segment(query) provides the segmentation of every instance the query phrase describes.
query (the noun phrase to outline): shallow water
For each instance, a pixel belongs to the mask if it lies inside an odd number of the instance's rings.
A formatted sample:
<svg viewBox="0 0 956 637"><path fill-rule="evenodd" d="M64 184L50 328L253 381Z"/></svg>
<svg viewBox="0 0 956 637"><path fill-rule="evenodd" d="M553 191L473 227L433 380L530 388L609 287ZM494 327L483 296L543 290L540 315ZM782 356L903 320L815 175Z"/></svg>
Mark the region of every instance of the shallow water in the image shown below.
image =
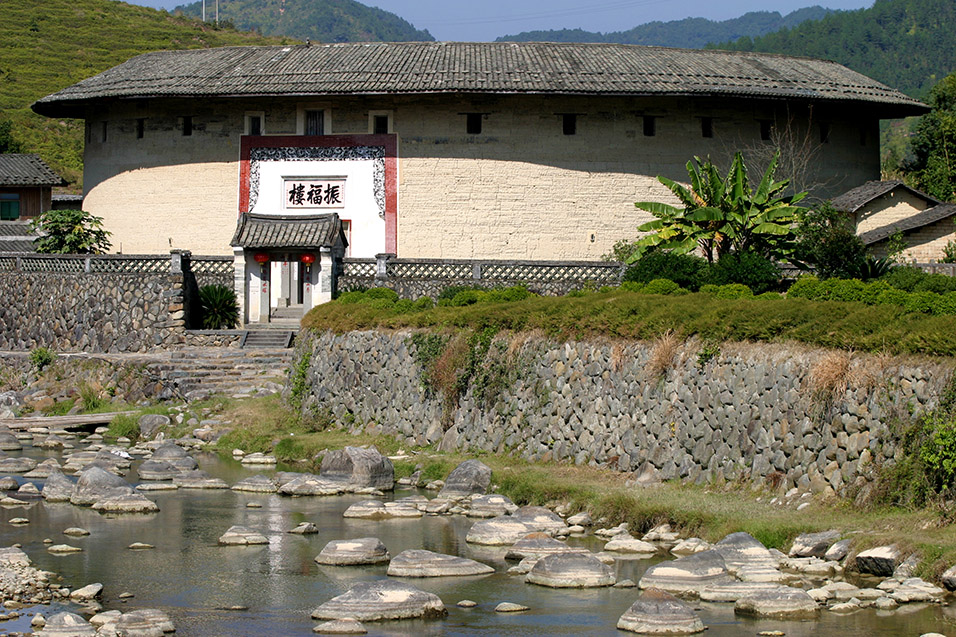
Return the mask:
<svg viewBox="0 0 956 637"><path fill-rule="evenodd" d="M450 612L445 620L365 623L371 635L627 635L614 627L619 617L638 598L638 589L559 590L525 584L522 577L506 575L505 548L476 547L463 541L473 519L458 516L382 521L344 519L341 514L350 505L367 496L295 498L224 491L181 490L148 493L162 508L158 514L105 516L86 508L42 502L30 508L0 509L0 547L19 542L38 567L60 573L71 589L95 582L104 583L104 609L160 608L170 614L180 635L213 636L269 636L308 635L316 622L309 617L313 609L358 581L385 577L385 566L355 567L318 566L313 559L329 540L353 537L379 536L393 556L405 549L420 548L477 559L497 568L494 574L478 577L409 579L415 586L439 595ZM908 605L890 614L866 610L845 617L821 611L819 621L793 622L736 618L732 604L697 604L709 636L750 637L764 630L780 630L790 637L826 635L887 637L935 632L956 635L956 611L948 607ZM266 533L271 544L257 547L219 547L217 537L235 523ZM263 472L209 455L200 455L200 467L232 484L240 478ZM658 560L620 560L617 564L618 577L638 580L643 571ZM82 553L58 556L48 553L43 538L84 548ZM492 610L501 600L522 603L532 610L516 614L497 614ZM304 536L286 533L302 521L315 522L320 533ZM29 617L0 625L0 631L28 630ZM72 526L87 528L92 535L78 538L64 536L61 531ZM152 544L156 549L135 551L125 548L134 541ZM463 599L475 600L479 606L463 610L454 604ZM27 517L31 523L19 528L8 523L14 517ZM600 541L571 539L599 551ZM136 596L125 603L117 597L127 591ZM246 611L221 610L234 605L248 606ZM39 459L56 454L26 452ZM415 492L398 490L393 497L403 497ZM248 502L261 502L262 508L246 508Z"/></svg>

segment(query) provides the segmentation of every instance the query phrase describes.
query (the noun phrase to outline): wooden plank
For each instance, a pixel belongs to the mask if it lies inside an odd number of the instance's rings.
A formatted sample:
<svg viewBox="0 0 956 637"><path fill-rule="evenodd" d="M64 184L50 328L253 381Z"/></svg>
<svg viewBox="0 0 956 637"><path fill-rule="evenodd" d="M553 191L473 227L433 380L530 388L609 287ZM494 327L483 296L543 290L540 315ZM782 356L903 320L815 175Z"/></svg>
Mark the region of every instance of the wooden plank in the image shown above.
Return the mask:
<svg viewBox="0 0 956 637"><path fill-rule="evenodd" d="M124 411L120 412L111 412L94 414L36 417L32 417L8 419L0 419L0 425L5 426L13 430L24 430L34 427L63 428L79 427L91 425L105 425L110 423L115 416L122 415L133 415L140 412L134 411Z"/></svg>

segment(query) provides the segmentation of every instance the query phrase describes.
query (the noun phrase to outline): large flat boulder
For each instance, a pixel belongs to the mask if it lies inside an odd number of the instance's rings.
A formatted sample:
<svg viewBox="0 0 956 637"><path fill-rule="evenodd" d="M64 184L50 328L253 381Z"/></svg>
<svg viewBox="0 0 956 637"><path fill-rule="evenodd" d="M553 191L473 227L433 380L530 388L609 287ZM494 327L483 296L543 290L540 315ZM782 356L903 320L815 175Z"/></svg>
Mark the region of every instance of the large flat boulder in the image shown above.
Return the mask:
<svg viewBox="0 0 956 637"><path fill-rule="evenodd" d="M385 490L390 490L394 488L394 469L390 460L386 457L381 455L375 447L363 448L348 446L343 449L327 452L323 458L319 474L322 478L334 481L343 482L354 488L371 488Z"/></svg>
<svg viewBox="0 0 956 637"><path fill-rule="evenodd" d="M466 558L432 552L427 550L413 549L404 551L392 558L387 570L387 575L402 577L433 577L482 575L494 572L494 568L482 563Z"/></svg>
<svg viewBox="0 0 956 637"><path fill-rule="evenodd" d="M814 557L823 558L831 546L840 539L841 533L836 530L822 531L824 532L801 534L795 539L789 552L790 557Z"/></svg>
<svg viewBox="0 0 956 637"><path fill-rule="evenodd" d="M97 466L91 466L81 471L70 498L72 504L80 506L91 506L95 503L104 499L134 493L133 489L126 480Z"/></svg>
<svg viewBox="0 0 956 637"><path fill-rule="evenodd" d="M182 472L167 461L151 459L142 463L137 469L137 474L140 480L153 481L162 481L171 480Z"/></svg>
<svg viewBox="0 0 956 637"><path fill-rule="evenodd" d="M327 543L315 560L318 564L339 566L348 565L359 565L378 564L388 562L390 558L387 548L378 538L368 537L345 540L334 540Z"/></svg>
<svg viewBox="0 0 956 637"><path fill-rule="evenodd" d="M256 475L240 480L230 488L235 491L259 493L276 493L278 489L276 482L272 479L263 475Z"/></svg>
<svg viewBox="0 0 956 637"><path fill-rule="evenodd" d="M115 623L116 634L120 636L136 637L157 636L175 632L175 625L166 613L157 609L138 609L121 615Z"/></svg>
<svg viewBox="0 0 956 637"><path fill-rule="evenodd" d="M466 535L466 542L475 544L488 545L512 545L520 539L535 530L526 524L509 516L500 516L492 519L481 520L473 525Z"/></svg>
<svg viewBox="0 0 956 637"><path fill-rule="evenodd" d="M764 545L747 533L738 531L727 536L714 545L713 550L717 551L723 557L727 570L732 573L736 573L744 569L777 569L778 561Z"/></svg>
<svg viewBox="0 0 956 637"><path fill-rule="evenodd" d="M352 618L361 621L374 621L416 618L440 618L447 615L447 610L438 596L421 590L407 583L391 580L378 580L356 584L345 593L332 599L315 609L311 615L313 619L324 620Z"/></svg>
<svg viewBox="0 0 956 637"><path fill-rule="evenodd" d="M491 468L478 460L472 459L462 462L446 478L444 486L437 496L441 498L460 498L469 496L473 494L485 494L490 486L492 472Z"/></svg>
<svg viewBox="0 0 956 637"><path fill-rule="evenodd" d="M196 469L181 472L172 479L172 484L183 489L228 489L229 487L227 483L221 479L212 477L205 471Z"/></svg>
<svg viewBox="0 0 956 637"><path fill-rule="evenodd" d="M683 557L676 560L659 563L646 570L639 582L640 589L657 588L679 595L690 594L698 595L703 588L716 584L721 584L734 581L727 569L721 554L713 550L709 550Z"/></svg>
<svg viewBox="0 0 956 637"><path fill-rule="evenodd" d="M855 562L858 570L862 573L875 575L883 577L888 577L892 576L896 568L902 560L902 553L896 545L890 545L873 548L856 555Z"/></svg>
<svg viewBox="0 0 956 637"><path fill-rule="evenodd" d="M55 470L47 477L41 491L43 498L49 502L65 502L70 501L75 486L73 482L59 470Z"/></svg>
<svg viewBox="0 0 956 637"><path fill-rule="evenodd" d="M618 629L649 635L674 635L702 633L706 628L697 613L689 606L672 595L659 589L651 588L644 591L638 599L620 618L617 624Z"/></svg>
<svg viewBox="0 0 956 637"><path fill-rule="evenodd" d="M158 512L160 509L157 504L140 493L135 492L120 495L110 496L97 501L92 506L93 509L102 513L149 513Z"/></svg>
<svg viewBox="0 0 956 637"><path fill-rule="evenodd" d="M488 518L511 514L515 512L518 508L508 497L498 494L490 494L488 495L479 495L472 497L469 508L466 513L467 517Z"/></svg>
<svg viewBox="0 0 956 637"><path fill-rule="evenodd" d="M782 619L792 619L813 618L817 615L819 607L816 601L804 590L782 586L756 591L738 599L735 604L735 612L741 614Z"/></svg>
<svg viewBox="0 0 956 637"><path fill-rule="evenodd" d="M535 531L551 533L567 529L567 525L562 518L547 508L539 506L522 506L512 514L512 518L523 523Z"/></svg>
<svg viewBox="0 0 956 637"><path fill-rule="evenodd" d="M527 558L540 559L548 555L570 552L579 552L588 553L587 549L581 548L573 548L566 543L541 532L533 532L518 540L506 553L505 558L509 560L523 560Z"/></svg>
<svg viewBox="0 0 956 637"><path fill-rule="evenodd" d="M527 576L526 581L530 583L553 588L585 588L610 586L614 584L616 580L613 572L610 567L591 554L575 553L561 553L543 557L534 564Z"/></svg>
<svg viewBox="0 0 956 637"><path fill-rule="evenodd" d="M227 530L218 540L218 544L224 546L233 546L256 545L268 544L269 542L267 537L260 533L239 525L234 525Z"/></svg>
<svg viewBox="0 0 956 637"><path fill-rule="evenodd" d="M303 474L295 477L279 486L278 491L279 494L292 496L325 496L338 495L344 493L346 485L342 482L329 480L312 474Z"/></svg>
<svg viewBox="0 0 956 637"><path fill-rule="evenodd" d="M53 615L46 619L46 623L42 629L34 634L40 637L83 637L95 635L96 631L92 625L80 616L74 613L66 612L61 612Z"/></svg>

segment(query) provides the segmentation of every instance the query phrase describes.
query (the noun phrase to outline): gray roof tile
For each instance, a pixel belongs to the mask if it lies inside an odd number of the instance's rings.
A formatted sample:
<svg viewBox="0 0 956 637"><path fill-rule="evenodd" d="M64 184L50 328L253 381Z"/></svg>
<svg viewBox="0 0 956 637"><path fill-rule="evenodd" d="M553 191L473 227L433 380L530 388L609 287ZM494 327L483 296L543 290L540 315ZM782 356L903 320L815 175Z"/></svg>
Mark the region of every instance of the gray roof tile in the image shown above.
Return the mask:
<svg viewBox="0 0 956 637"><path fill-rule="evenodd" d="M941 203L933 197L909 187L899 180L893 180L881 181L877 180L867 182L831 200L832 206L837 210L850 213L855 213L862 207L878 198L887 194L898 188L902 188L932 204L937 204Z"/></svg>
<svg viewBox="0 0 956 637"><path fill-rule="evenodd" d="M34 111L51 116L75 115L77 107L98 99L173 96L290 96L445 93L522 93L612 95L717 95L837 101L880 105L883 117L920 114L929 110L922 103L838 64L826 61L769 54L589 43L515 43L406 42L400 43L363 43L199 49L146 53L35 102Z"/></svg>
<svg viewBox="0 0 956 637"><path fill-rule="evenodd" d="M334 246L340 241L346 244L341 222L337 214L283 216L275 215L258 215L246 213L240 216L236 232L231 242L231 246L240 246L247 249L290 248L314 249Z"/></svg>
<svg viewBox="0 0 956 637"><path fill-rule="evenodd" d="M956 216L956 204L942 203L887 226L881 227L861 234L860 238L866 246L885 239L897 232L908 232L931 224L946 218Z"/></svg>
<svg viewBox="0 0 956 637"><path fill-rule="evenodd" d="M66 185L66 181L58 175L36 154L0 154L0 186L61 186Z"/></svg>

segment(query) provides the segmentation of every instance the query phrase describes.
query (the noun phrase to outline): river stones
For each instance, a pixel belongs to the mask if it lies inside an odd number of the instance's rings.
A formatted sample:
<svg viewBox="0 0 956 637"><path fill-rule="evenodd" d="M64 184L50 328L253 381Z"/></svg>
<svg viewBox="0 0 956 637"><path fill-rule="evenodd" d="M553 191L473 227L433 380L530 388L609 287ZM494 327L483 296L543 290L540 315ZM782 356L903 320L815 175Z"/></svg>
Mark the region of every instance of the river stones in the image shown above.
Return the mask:
<svg viewBox="0 0 956 637"><path fill-rule="evenodd" d="M319 474L323 479L343 482L354 488L372 488L386 490L394 489L394 470L391 461L386 457L381 455L375 447L363 448L348 446L341 450L328 451L323 458Z"/></svg>
<svg viewBox="0 0 956 637"><path fill-rule="evenodd" d="M315 560L318 564L329 565L363 565L384 563L389 561L390 555L385 545L378 538L369 537L346 540L334 540L327 543Z"/></svg>
<svg viewBox="0 0 956 637"><path fill-rule="evenodd" d="M512 545L529 533L536 530L510 516L500 516L495 518L478 521L472 526L466 537L466 542L475 544L488 545Z"/></svg>
<svg viewBox="0 0 956 637"><path fill-rule="evenodd" d="M344 594L336 597L321 605L312 612L312 618L322 620L352 618L361 621L373 621L415 618L440 618L447 615L447 611L438 596L421 590L407 583L393 580L378 580L369 582L361 582L354 585Z"/></svg>
<svg viewBox="0 0 956 637"><path fill-rule="evenodd" d="M294 528L289 530L288 533L303 535L307 535L314 534L318 533L319 529L314 523L308 522L302 522Z"/></svg>
<svg viewBox="0 0 956 637"><path fill-rule="evenodd" d="M736 581L707 586L700 591L700 597L701 601L714 602L735 602L741 598L754 593L778 588L778 585L758 582L737 582Z"/></svg>
<svg viewBox="0 0 956 637"><path fill-rule="evenodd" d="M479 495L472 498L470 503L470 507L466 514L469 517L484 518L490 518L514 513L518 508L508 497L497 494L491 494L489 495Z"/></svg>
<svg viewBox="0 0 956 637"><path fill-rule="evenodd" d="M130 493L106 497L96 501L92 506L93 510L103 513L154 513L160 510L157 504L137 491Z"/></svg>
<svg viewBox="0 0 956 637"><path fill-rule="evenodd" d="M53 458L49 458L39 463L33 470L32 470L23 475L24 478L42 478L40 479L48 478L53 471L60 471L61 467L58 461Z"/></svg>
<svg viewBox="0 0 956 637"><path fill-rule="evenodd" d="M789 552L789 556L794 557L814 557L823 558L830 546L839 540L841 536L840 532L836 530L830 530L817 533L800 534L794 541Z"/></svg>
<svg viewBox="0 0 956 637"><path fill-rule="evenodd" d="M155 637L167 633L172 633L176 631L174 623L166 613L157 609L139 609L123 614L115 621L116 635L123 637Z"/></svg>
<svg viewBox="0 0 956 637"><path fill-rule="evenodd" d="M368 632L360 622L354 619L349 618L345 619L331 620L318 625L312 629L313 633L322 634L333 634L362 635Z"/></svg>
<svg viewBox="0 0 956 637"><path fill-rule="evenodd" d="M547 532L551 533L568 529L567 525L562 518L545 507L537 506L522 506L512 514L512 518L523 523L533 531Z"/></svg>
<svg viewBox="0 0 956 637"><path fill-rule="evenodd" d="M264 454L260 452L256 452L243 456L240 462L244 465L277 465L277 458L274 456Z"/></svg>
<svg viewBox="0 0 956 637"><path fill-rule="evenodd" d="M580 553L561 553L544 557L537 561L526 577L526 582L553 588L584 588L610 586L615 583L615 577L612 570L593 555Z"/></svg>
<svg viewBox="0 0 956 637"><path fill-rule="evenodd" d="M651 556L657 553L657 547L653 544L634 538L628 533L622 533L614 537L604 545L603 551Z"/></svg>
<svg viewBox="0 0 956 637"><path fill-rule="evenodd" d="M73 537L81 537L90 535L90 531L84 528L78 527L70 527L61 532L65 535Z"/></svg>
<svg viewBox="0 0 956 637"><path fill-rule="evenodd" d="M699 538L694 537L682 540L675 545L670 551L672 554L680 557L709 550L713 548L711 544Z"/></svg>
<svg viewBox="0 0 956 637"><path fill-rule="evenodd" d="M447 498L451 499L464 497L474 494L485 494L490 486L492 471L486 464L474 459L470 459L461 463L449 474L442 489L438 494L438 498Z"/></svg>
<svg viewBox="0 0 956 637"><path fill-rule="evenodd" d="M942 573L941 577L941 581L946 588L951 591L956 590L956 564Z"/></svg>
<svg viewBox="0 0 956 637"><path fill-rule="evenodd" d="M280 485L277 492L283 495L298 496L329 496L341 494L345 492L345 487L343 483L331 481L312 474L301 474Z"/></svg>
<svg viewBox="0 0 956 637"><path fill-rule="evenodd" d="M227 530L218 540L218 545L226 546L260 545L269 543L268 538L260 533L251 530L243 526L235 525Z"/></svg>
<svg viewBox="0 0 956 637"><path fill-rule="evenodd" d="M494 568L471 559L438 553L426 550L414 549L404 551L392 558L387 570L387 575L402 577L432 577L482 575L494 572Z"/></svg>
<svg viewBox="0 0 956 637"><path fill-rule="evenodd" d="M588 553L587 549L570 547L567 543L553 538L545 533L535 532L529 534L515 542L505 555L506 560L522 560L529 558L536 560L549 555L570 552L579 552Z"/></svg>
<svg viewBox="0 0 956 637"><path fill-rule="evenodd" d="M777 569L778 561L764 545L747 533L738 531L727 536L714 545L713 550L717 551L723 557L727 570L733 574L745 568Z"/></svg>
<svg viewBox="0 0 956 637"><path fill-rule="evenodd" d="M162 481L171 480L181 472L181 471L168 462L161 460L150 459L142 463L137 470L137 474L140 480L155 481Z"/></svg>
<svg viewBox="0 0 956 637"><path fill-rule="evenodd" d="M33 443L34 446L46 450L59 450L71 447L63 438L55 434L50 434L42 439Z"/></svg>
<svg viewBox="0 0 956 637"><path fill-rule="evenodd" d="M5 491L9 491L16 490L19 486L19 482L16 478L9 476L0 477L0 490ZM26 475L23 477L27 477Z"/></svg>
<svg viewBox="0 0 956 637"><path fill-rule="evenodd" d="M812 618L816 616L818 611L818 603L804 590L780 586L757 591L738 599L735 604L735 612L741 614L782 619L791 619Z"/></svg>
<svg viewBox="0 0 956 637"><path fill-rule="evenodd" d="M75 590L70 593L70 600L77 602L89 601L101 595L104 587L102 583L94 583Z"/></svg>
<svg viewBox="0 0 956 637"><path fill-rule="evenodd" d="M7 451L22 450L22 444L13 433L8 430L4 431L0 431L0 451Z"/></svg>
<svg viewBox="0 0 956 637"><path fill-rule="evenodd" d="M46 479L40 495L48 502L64 502L69 501L73 493L75 484L59 470L54 470Z"/></svg>
<svg viewBox="0 0 956 637"><path fill-rule="evenodd" d="M180 488L187 489L225 489L229 488L225 481L218 478L211 477L206 471L200 470L190 470L178 474L172 480L172 484Z"/></svg>
<svg viewBox="0 0 956 637"><path fill-rule="evenodd" d="M94 636L96 632L95 628L88 622L77 614L66 612L59 612L47 618L43 629L34 634L40 637L81 637Z"/></svg>
<svg viewBox="0 0 956 637"><path fill-rule="evenodd" d="M34 460L27 457L2 457L0 460L0 473L25 473L34 469L38 463Z"/></svg>
<svg viewBox="0 0 956 637"><path fill-rule="evenodd" d="M697 594L705 587L715 584L727 583L733 580L726 568L723 558L717 551L709 550L666 562L659 563L647 569L639 582L640 589L657 588L676 594Z"/></svg>
<svg viewBox="0 0 956 637"><path fill-rule="evenodd" d="M48 552L55 554L67 554L81 552L84 550L81 548L65 544L59 544L57 545L52 545L47 548Z"/></svg>
<svg viewBox="0 0 956 637"><path fill-rule="evenodd" d="M530 610L530 607L524 605L511 602L501 602L493 609L498 613L515 613Z"/></svg>
<svg viewBox="0 0 956 637"><path fill-rule="evenodd" d="M98 466L92 466L81 471L70 498L72 504L80 506L89 506L104 499L133 493L132 487L121 477L111 473Z"/></svg>
<svg viewBox="0 0 956 637"><path fill-rule="evenodd" d="M841 540L833 544L825 553L824 558L829 561L836 561L838 562L842 560L848 555L852 541L846 538L845 540Z"/></svg>
<svg viewBox="0 0 956 637"><path fill-rule="evenodd" d="M617 624L617 629L651 635L670 635L693 634L705 631L705 627L701 619L693 609L667 592L655 588L651 588L644 591L638 599L620 618Z"/></svg>
<svg viewBox="0 0 956 637"><path fill-rule="evenodd" d="M278 487L272 479L263 475L255 475L239 481L231 487L232 490L245 492L268 493L277 493Z"/></svg>
<svg viewBox="0 0 956 637"><path fill-rule="evenodd" d="M162 429L170 425L171 420L168 416L161 414L144 414L138 420L139 433L142 440L146 440L151 439Z"/></svg>
<svg viewBox="0 0 956 637"><path fill-rule="evenodd" d="M895 545L877 547L857 554L855 561L858 570L862 573L870 574L885 577L891 576L902 559L900 549Z"/></svg>

